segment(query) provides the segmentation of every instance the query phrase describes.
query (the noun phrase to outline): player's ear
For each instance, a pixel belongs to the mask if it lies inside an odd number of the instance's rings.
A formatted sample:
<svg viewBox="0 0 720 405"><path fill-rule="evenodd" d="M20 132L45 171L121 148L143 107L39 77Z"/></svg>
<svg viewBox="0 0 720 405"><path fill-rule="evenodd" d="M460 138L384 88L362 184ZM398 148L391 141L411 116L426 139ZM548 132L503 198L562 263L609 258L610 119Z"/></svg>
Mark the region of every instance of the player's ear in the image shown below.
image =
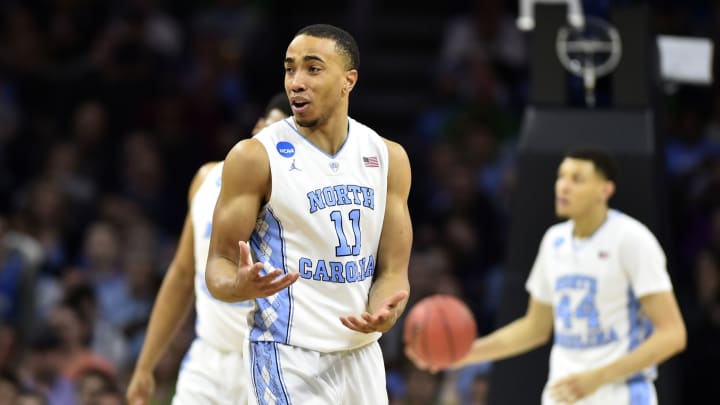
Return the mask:
<svg viewBox="0 0 720 405"><path fill-rule="evenodd" d="M358 72L356 69L352 69L345 72L344 82L342 92L343 90L343 94L349 94L352 90L357 82L358 76Z"/></svg>
<svg viewBox="0 0 720 405"><path fill-rule="evenodd" d="M608 180L603 187L603 195L605 199L605 201L608 201L612 196L615 192L616 188L615 182L611 181Z"/></svg>

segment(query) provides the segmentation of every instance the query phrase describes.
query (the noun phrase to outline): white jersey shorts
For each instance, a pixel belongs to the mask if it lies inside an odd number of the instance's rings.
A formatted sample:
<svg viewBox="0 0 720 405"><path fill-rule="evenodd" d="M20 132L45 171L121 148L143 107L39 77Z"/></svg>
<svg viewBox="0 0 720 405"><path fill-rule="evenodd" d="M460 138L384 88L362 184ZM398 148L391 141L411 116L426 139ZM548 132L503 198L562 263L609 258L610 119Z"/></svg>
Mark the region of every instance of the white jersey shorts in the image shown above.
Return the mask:
<svg viewBox="0 0 720 405"><path fill-rule="evenodd" d="M353 350L325 353L303 349L274 342L252 342L247 345L247 354L250 363L249 374L252 392L249 396L249 405L369 405L388 405L384 361L379 344L375 342Z"/></svg>
<svg viewBox="0 0 720 405"><path fill-rule="evenodd" d="M193 342L182 363L180 370L172 405L246 405L248 400L248 389L246 367L242 352L234 351L220 351L200 338L196 338Z"/></svg>

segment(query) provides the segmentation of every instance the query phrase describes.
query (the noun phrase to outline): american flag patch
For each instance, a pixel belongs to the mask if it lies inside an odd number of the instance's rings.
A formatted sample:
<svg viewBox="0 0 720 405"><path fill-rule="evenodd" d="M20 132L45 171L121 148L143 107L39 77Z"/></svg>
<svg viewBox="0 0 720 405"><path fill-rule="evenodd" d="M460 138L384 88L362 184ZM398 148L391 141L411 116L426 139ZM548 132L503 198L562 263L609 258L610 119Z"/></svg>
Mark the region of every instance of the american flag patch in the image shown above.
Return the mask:
<svg viewBox="0 0 720 405"><path fill-rule="evenodd" d="M365 167L379 167L379 162L377 156L371 156L369 157L362 157L363 163Z"/></svg>

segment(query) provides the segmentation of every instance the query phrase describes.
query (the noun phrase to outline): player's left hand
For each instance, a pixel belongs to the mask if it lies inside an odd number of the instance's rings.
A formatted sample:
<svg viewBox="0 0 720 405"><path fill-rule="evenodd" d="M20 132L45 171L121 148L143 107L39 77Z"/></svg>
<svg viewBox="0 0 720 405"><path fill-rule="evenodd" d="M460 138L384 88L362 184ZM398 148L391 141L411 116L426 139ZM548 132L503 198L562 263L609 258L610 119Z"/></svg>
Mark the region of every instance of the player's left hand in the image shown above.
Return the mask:
<svg viewBox="0 0 720 405"><path fill-rule="evenodd" d="M558 380L551 385L550 390L550 396L557 402L561 404L572 404L592 394L603 384L600 378L594 369L586 372L570 375Z"/></svg>
<svg viewBox="0 0 720 405"><path fill-rule="evenodd" d="M396 307L409 295L408 291L403 290L395 293L383 301L379 307L374 313L364 312L359 318L354 316L340 317L340 321L347 327L353 330L364 333L381 332L385 332L393 326L399 314L396 314Z"/></svg>
<svg viewBox="0 0 720 405"><path fill-rule="evenodd" d="M146 405L150 403L150 400L155 390L155 380L152 372L138 367L134 372L132 376L126 392L126 397L128 405Z"/></svg>

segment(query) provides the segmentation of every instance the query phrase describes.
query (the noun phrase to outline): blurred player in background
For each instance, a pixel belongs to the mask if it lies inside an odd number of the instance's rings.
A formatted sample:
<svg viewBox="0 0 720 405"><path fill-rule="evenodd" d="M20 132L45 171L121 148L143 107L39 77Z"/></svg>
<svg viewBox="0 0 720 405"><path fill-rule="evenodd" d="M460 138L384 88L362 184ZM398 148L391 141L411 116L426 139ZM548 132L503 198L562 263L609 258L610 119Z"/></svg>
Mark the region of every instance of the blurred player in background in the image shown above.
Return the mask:
<svg viewBox="0 0 720 405"><path fill-rule="evenodd" d="M285 88L293 108L293 117L274 124L259 132L253 139L241 141L228 153L223 170L223 183L214 216L207 273L208 286L213 295L227 302L254 300L249 343L250 376L253 389L249 403L272 404L380 405L388 403L383 357L377 339L391 328L403 310L409 293L408 270L412 232L407 202L410 186L410 164L404 149L348 116L350 94L358 79L359 52L353 36L332 25L313 25L300 30L288 46L285 57Z"/></svg>
<svg viewBox="0 0 720 405"><path fill-rule="evenodd" d="M126 395L130 405L148 404L155 388L153 371L190 311L195 294L196 324L196 337L183 362L176 388L173 404L245 404L247 396L247 387L242 356L243 342L247 334L247 316L253 304L249 301L230 304L213 299L206 288L204 271L207 259L213 211L220 187L223 162L210 162L200 168L192 181L188 195L189 209L175 256L163 281L154 305L144 344L129 385ZM263 117L259 118L253 130L253 135L264 127L289 116L291 112L287 96L280 92L270 100Z"/></svg>
<svg viewBox="0 0 720 405"><path fill-rule="evenodd" d="M543 237L536 260L526 284L530 297L525 316L476 341L471 351L456 367L479 362L506 358L529 351L546 343L555 331L548 381L543 392L542 404L623 405L649 405L658 403L653 383L656 376L656 365L683 350L686 344L686 332L667 271L664 252L653 234L641 223L625 214L608 207L608 201L615 191L616 169L611 156L601 149L587 149L569 152L560 164L555 185L556 215L569 220L550 227ZM421 368L428 368L409 347L406 354Z"/></svg>

